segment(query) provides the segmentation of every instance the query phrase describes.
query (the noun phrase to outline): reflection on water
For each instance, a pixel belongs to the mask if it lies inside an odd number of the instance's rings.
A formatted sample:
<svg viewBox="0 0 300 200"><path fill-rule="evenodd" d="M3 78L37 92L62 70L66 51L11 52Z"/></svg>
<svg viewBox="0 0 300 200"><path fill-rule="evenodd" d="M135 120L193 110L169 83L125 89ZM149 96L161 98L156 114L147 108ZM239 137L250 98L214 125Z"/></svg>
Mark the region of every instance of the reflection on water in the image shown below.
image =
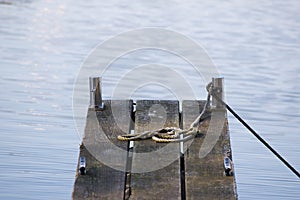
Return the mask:
<svg viewBox="0 0 300 200"><path fill-rule="evenodd" d="M140 27L162 27L181 32L204 46L225 79L228 103L242 116L296 168L300 170L299 150L298 146L300 139L298 132L300 120L300 93L298 89L300 77L300 45L299 28L300 18L298 14L300 7L298 0L278 1L207 1L203 2L191 1L183 3L178 1L156 2L145 2L137 1L130 4L117 1L102 2L94 0L88 2L80 1L34 1L24 0L20 1L2 0L0 4L0 62L1 66L0 81L1 87L0 106L1 126L0 155L2 159L0 174L0 199L70 199L77 161L78 146L80 142L75 129L71 111L73 83L82 62L91 49L100 42L121 32ZM230 126L239 195L240 199L298 199L300 183L297 178L237 122L234 118L230 117ZM161 54L155 55L145 51L126 56L114 63L111 74L104 78L104 87L108 92L118 79L117 72L151 58L174 67L188 78L196 92L204 85L203 80L197 80L189 66L176 59ZM140 89L134 94L136 98L172 98L172 93L163 93L164 89L148 86ZM204 90L199 92L199 98L205 98Z"/></svg>

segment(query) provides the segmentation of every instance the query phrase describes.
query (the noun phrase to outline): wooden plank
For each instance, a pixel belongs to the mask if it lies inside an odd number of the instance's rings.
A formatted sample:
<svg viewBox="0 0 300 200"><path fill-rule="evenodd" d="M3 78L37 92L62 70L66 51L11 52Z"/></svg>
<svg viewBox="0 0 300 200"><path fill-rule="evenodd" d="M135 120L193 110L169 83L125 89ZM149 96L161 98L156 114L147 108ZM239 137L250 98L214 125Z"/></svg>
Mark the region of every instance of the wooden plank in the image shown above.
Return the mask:
<svg viewBox="0 0 300 200"><path fill-rule="evenodd" d="M156 143L150 140L145 141L134 141L134 150L132 166L133 172L131 176L131 186L132 192L130 199L180 199L180 186L179 163L179 143L168 144ZM179 105L178 101L141 100L137 101L135 119L135 132L139 133L145 131L159 129L165 127L179 127ZM148 171L152 168L159 168L154 171ZM172 163L171 157L175 157ZM161 168L160 165L168 165Z"/></svg>
<svg viewBox="0 0 300 200"><path fill-rule="evenodd" d="M74 200L79 200L86 199L84 200L103 199L123 199L124 194L126 155L128 144L127 142L118 141L116 137L120 134L128 134L130 129L132 106L132 101L128 100L111 101L108 100L104 101L105 107L103 111L95 111L95 109L89 109L88 112L84 138L80 150L80 156L85 156L87 173L86 175L78 175L77 173L72 196ZM121 170L117 170L116 168L112 168L99 161L99 155L103 155L105 153L111 156L111 161L117 164ZM105 147L109 147L110 141L114 144L125 151L124 155L114 155L113 150ZM103 138L107 138L109 140L104 140Z"/></svg>
<svg viewBox="0 0 300 200"><path fill-rule="evenodd" d="M226 112L223 108L218 110L213 110L211 114L215 124L209 124L210 120L204 123L202 130L205 134L200 137L196 137L189 147L185 155L185 167L186 171L185 175L186 185L186 199L237 199L235 179L233 176L223 176L224 169L223 166L224 153L229 150L231 150L227 119L226 117ZM186 100L188 101L183 101L182 110L183 127L187 129L201 111L206 101L194 101ZM203 147L207 141L212 142L211 137L208 132L208 128L213 134L216 125L220 126L216 123L223 123L223 128L221 131L220 135L217 135L217 141L215 145L209 153L204 158L200 158L199 150L204 151Z"/></svg>

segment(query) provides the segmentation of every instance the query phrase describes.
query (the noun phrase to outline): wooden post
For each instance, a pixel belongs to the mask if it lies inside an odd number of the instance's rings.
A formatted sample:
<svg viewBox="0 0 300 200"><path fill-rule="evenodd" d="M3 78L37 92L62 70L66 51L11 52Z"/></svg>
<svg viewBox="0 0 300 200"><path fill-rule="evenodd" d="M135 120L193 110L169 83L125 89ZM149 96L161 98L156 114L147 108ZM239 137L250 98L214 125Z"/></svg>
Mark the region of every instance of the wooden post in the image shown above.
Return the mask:
<svg viewBox="0 0 300 200"><path fill-rule="evenodd" d="M89 78L90 90L90 108L93 108L102 110L104 108L104 104L102 100L101 87L101 77L91 77Z"/></svg>
<svg viewBox="0 0 300 200"><path fill-rule="evenodd" d="M223 88L224 82L224 78L212 78L212 83L213 91L216 96L222 100L224 100L224 86ZM225 109L225 106L213 96L212 99L212 108L223 109Z"/></svg>

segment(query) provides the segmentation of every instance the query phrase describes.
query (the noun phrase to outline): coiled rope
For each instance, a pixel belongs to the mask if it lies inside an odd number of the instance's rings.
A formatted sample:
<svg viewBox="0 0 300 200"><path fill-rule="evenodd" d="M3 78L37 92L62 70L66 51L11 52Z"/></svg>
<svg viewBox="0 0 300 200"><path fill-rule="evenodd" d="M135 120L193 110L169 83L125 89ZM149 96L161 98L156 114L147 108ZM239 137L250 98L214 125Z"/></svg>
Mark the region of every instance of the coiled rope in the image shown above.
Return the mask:
<svg viewBox="0 0 300 200"><path fill-rule="evenodd" d="M211 93L212 83L209 83L206 88L207 88L208 93L206 101L204 106L201 112L193 122L188 129L183 129L185 130L175 127L168 127L152 131L146 131L141 133L120 135L117 138L122 141L133 141L140 140L151 139L156 142L164 143L175 142L183 142L191 139L195 137L199 132L199 127L202 123L204 120L204 116L205 112L209 109Z"/></svg>

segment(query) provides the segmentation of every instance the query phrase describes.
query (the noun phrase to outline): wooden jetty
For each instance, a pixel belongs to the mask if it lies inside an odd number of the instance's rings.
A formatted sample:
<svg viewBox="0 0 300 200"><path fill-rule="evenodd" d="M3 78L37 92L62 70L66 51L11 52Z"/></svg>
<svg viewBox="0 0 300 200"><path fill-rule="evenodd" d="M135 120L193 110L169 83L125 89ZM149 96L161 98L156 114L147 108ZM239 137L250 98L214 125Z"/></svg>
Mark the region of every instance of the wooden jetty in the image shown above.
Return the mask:
<svg viewBox="0 0 300 200"><path fill-rule="evenodd" d="M117 136L134 132L138 133L149 130L159 129L165 127L175 127L187 129L199 114L206 102L202 100L183 100L180 112L180 102L172 100L137 100L134 104L133 100L101 100L100 78L90 78L91 94L91 104L87 114L85 133L80 150L79 157L85 157L86 163L86 174L80 174L78 167L72 195L73 200L120 199L133 200L146 199L237 199L235 176L224 176L224 157L225 153L232 160L231 155L230 138L226 111L222 104L213 98L211 108L205 113L208 117L201 129L202 134L187 142L170 144L169 148L164 147L170 143L157 143L151 140L143 140L131 142L118 141ZM173 160L164 167L153 170L145 170L150 166L167 159L165 155L176 156ZM223 89L223 78L217 78L212 81L218 93L222 99ZM139 155L143 153L159 151L168 151L160 156L153 156L143 160ZM106 163L101 162L101 155L105 153L111 156L111 160ZM111 149L108 143L112 143L123 152L118 155ZM114 163L113 168L108 162ZM182 147L186 150L182 153ZM219 131L219 134L214 134Z"/></svg>

